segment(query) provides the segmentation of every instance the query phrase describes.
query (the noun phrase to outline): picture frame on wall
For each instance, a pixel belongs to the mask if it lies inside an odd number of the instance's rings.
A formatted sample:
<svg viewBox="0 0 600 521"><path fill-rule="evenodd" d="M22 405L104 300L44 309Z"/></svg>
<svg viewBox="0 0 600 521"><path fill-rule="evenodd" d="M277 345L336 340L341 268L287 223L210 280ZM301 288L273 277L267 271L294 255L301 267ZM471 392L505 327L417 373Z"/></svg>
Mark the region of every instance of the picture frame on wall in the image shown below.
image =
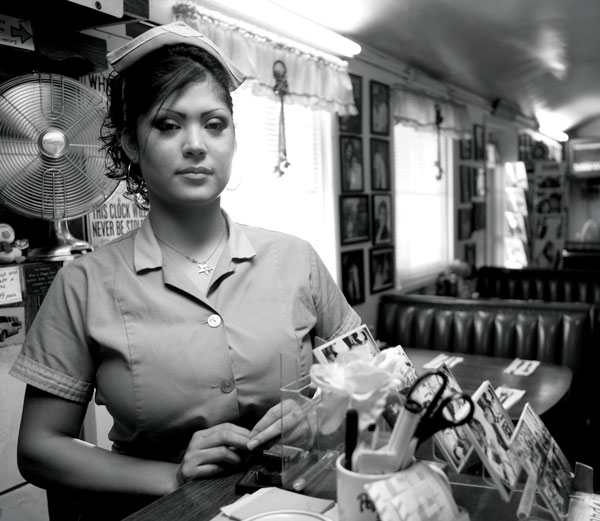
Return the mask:
<svg viewBox="0 0 600 521"><path fill-rule="evenodd" d="M339 203L340 221L340 240L342 245L366 241L370 241L370 225L369 202L369 196L365 194L360 195L340 195Z"/></svg>
<svg viewBox="0 0 600 521"><path fill-rule="evenodd" d="M474 273L476 269L476 245L473 241L464 245L464 260L466 264L470 267L470 274Z"/></svg>
<svg viewBox="0 0 600 521"><path fill-rule="evenodd" d="M473 154L475 160L485 160L485 127L480 124L473 124Z"/></svg>
<svg viewBox="0 0 600 521"><path fill-rule="evenodd" d="M373 231L372 236L374 245L391 244L393 240L393 219L392 194L373 194L371 207L372 211L372 215Z"/></svg>
<svg viewBox="0 0 600 521"><path fill-rule="evenodd" d="M364 188L363 148L362 139L361 137L346 135L340 136L340 160L341 182L341 188L342 192L362 192Z"/></svg>
<svg viewBox="0 0 600 521"><path fill-rule="evenodd" d="M362 134L362 77L351 73L349 74L352 85L354 102L358 112L356 115L351 115L339 116L338 120L339 124L339 131L347 133Z"/></svg>
<svg viewBox="0 0 600 521"><path fill-rule="evenodd" d="M458 240L466 240L470 238L472 234L473 230L472 219L472 208L471 207L467 208L460 208L458 211Z"/></svg>
<svg viewBox="0 0 600 521"><path fill-rule="evenodd" d="M371 188L375 191L389 191L391 188L390 150L390 145L388 140L376 138L371 138L370 143L371 178Z"/></svg>
<svg viewBox="0 0 600 521"><path fill-rule="evenodd" d="M394 251L394 247L386 247L382 248L371 248L369 255L370 290L371 294L377 293L385 290L394 288L394 276L395 270Z"/></svg>
<svg viewBox="0 0 600 521"><path fill-rule="evenodd" d="M372 134L383 135L390 135L390 86L374 80L370 80L370 125Z"/></svg>
<svg viewBox="0 0 600 521"><path fill-rule="evenodd" d="M341 253L341 263L342 291L347 300L350 305L362 304L365 300L365 281L364 258L364 250L361 248L349 251L345 251Z"/></svg>
<svg viewBox="0 0 600 521"><path fill-rule="evenodd" d="M472 195L472 171L470 166L460 165L459 168L459 173L460 203L467 203L471 201Z"/></svg>
<svg viewBox="0 0 600 521"><path fill-rule="evenodd" d="M467 137L459 140L459 156L460 160L468 160L472 159L473 155L473 142L471 137Z"/></svg>

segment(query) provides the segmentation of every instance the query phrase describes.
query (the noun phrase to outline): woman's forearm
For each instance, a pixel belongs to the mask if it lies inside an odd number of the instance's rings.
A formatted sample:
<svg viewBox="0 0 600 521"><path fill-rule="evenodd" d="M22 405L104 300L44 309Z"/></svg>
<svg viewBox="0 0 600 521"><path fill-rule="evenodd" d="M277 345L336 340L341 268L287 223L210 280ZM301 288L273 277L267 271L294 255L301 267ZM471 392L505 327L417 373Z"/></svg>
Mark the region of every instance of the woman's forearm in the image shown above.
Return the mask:
<svg viewBox="0 0 600 521"><path fill-rule="evenodd" d="M35 447L21 447L18 456L19 470L25 479L35 485L43 488L59 484L68 487L100 492L116 492L128 494L151 495L165 495L178 487L176 475L177 465L173 463L145 460L111 452L78 439L61 436L53 436L36 442Z"/></svg>

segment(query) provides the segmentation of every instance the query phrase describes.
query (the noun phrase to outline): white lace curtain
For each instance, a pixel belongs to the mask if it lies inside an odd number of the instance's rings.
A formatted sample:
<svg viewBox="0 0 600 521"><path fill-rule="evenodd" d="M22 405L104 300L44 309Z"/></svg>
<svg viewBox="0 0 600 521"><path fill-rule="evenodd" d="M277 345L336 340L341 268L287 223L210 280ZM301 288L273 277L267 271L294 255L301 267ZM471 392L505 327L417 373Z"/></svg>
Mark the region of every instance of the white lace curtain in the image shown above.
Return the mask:
<svg viewBox="0 0 600 521"><path fill-rule="evenodd" d="M402 124L420 130L438 132L438 115L441 116L440 133L449 137L458 139L470 136L472 127L466 106L455 101L421 91L415 88L403 86L395 86L392 90L392 115L395 124Z"/></svg>
<svg viewBox="0 0 600 521"><path fill-rule="evenodd" d="M275 82L274 65L279 62L278 67L284 66L287 91L284 97L284 103L293 103L338 113L340 115L356 115L357 111L354 102L347 62L298 43L200 6L189 0L178 0L173 5L174 19L184 21L204 34L226 53L246 74L248 78L245 83L251 86L255 94L278 97L274 90Z"/></svg>

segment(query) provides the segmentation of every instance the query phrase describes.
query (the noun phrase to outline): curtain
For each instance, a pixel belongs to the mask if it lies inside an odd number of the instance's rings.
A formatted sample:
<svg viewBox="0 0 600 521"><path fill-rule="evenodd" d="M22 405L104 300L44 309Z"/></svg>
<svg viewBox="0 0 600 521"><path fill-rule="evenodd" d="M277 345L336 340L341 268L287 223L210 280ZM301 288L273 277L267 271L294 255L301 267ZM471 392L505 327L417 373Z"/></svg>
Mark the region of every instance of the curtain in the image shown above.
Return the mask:
<svg viewBox="0 0 600 521"><path fill-rule="evenodd" d="M439 119L441 115L440 130L441 134L445 136L458 139L470 136L472 127L468 114L466 106L451 99L429 93L415 88L404 86L394 86L392 90L392 115L395 124L402 124L420 130L437 132Z"/></svg>
<svg viewBox="0 0 600 521"><path fill-rule="evenodd" d="M245 72L248 77L245 83L246 88L252 88L255 94L278 98L282 94L285 103L292 103L336 113L343 116L358 114L354 101L351 82L348 72L348 64L343 60L254 26L202 7L189 0L178 0L172 6L175 19L184 21L207 36ZM278 89L275 93L276 73L279 74ZM284 91L279 87L285 85Z"/></svg>

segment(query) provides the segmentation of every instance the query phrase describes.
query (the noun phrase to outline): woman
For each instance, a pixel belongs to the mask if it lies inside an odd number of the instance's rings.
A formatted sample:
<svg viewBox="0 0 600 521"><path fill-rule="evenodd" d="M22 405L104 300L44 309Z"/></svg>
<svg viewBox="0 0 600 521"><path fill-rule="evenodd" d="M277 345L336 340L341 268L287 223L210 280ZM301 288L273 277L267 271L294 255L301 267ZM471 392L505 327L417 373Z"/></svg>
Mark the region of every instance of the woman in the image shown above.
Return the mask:
<svg viewBox="0 0 600 521"><path fill-rule="evenodd" d="M245 455L280 435L282 408L279 403L281 383L309 374L314 337L329 340L358 326L361 321L342 296L316 253L305 241L279 233L236 224L220 209L220 195L229 181L236 141L230 92L243 81L243 74L209 41L182 22L154 28L108 55L115 72L110 84L108 114L103 137L112 160L111 177L126 180L128 191L150 210L140 229L61 268L29 331L22 352L10 372L27 383L18 450L20 471L27 480L42 487L60 485L93 492L151 496L165 495L190 480L209 477L241 464ZM96 402L105 405L115 421L111 431L112 453L77 440L87 405L94 391Z"/></svg>

